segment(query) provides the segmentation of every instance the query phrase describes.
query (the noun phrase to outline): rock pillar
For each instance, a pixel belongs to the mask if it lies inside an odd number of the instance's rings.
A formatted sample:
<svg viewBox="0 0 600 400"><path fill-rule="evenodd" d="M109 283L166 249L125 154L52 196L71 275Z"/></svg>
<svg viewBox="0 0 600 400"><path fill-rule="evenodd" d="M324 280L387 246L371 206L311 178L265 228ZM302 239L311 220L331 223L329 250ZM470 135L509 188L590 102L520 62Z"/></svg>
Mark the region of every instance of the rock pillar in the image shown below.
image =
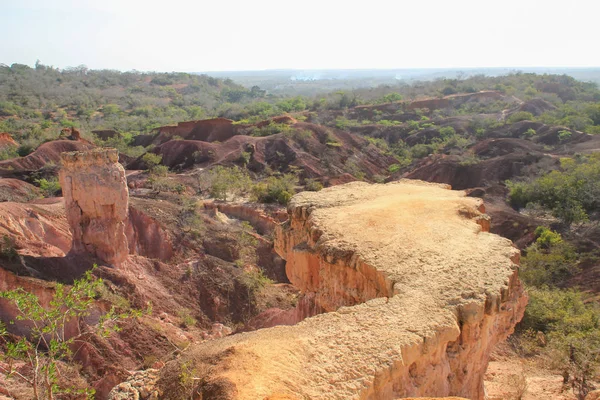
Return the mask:
<svg viewBox="0 0 600 400"><path fill-rule="evenodd" d="M71 253L88 253L107 263L118 266L127 258L129 252L127 239L125 233L125 225L128 214L128 191L124 168L118 161L118 151L114 149L94 149L89 151L62 153L62 166L59 176L64 198L67 218L73 238Z"/></svg>

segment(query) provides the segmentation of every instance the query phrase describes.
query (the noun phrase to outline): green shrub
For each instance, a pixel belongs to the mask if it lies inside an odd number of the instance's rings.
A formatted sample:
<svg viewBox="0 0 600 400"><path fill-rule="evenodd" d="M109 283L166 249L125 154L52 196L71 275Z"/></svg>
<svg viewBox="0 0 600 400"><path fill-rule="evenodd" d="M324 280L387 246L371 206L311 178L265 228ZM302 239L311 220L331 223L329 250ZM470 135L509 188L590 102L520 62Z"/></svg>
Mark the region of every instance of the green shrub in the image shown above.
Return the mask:
<svg viewBox="0 0 600 400"><path fill-rule="evenodd" d="M399 125L401 124L399 121L382 119L382 120L377 121L377 124L380 125L388 127Z"/></svg>
<svg viewBox="0 0 600 400"><path fill-rule="evenodd" d="M142 158L142 160L146 166L148 170L152 170L152 169L160 164L162 160L162 155L151 153L146 153Z"/></svg>
<svg viewBox="0 0 600 400"><path fill-rule="evenodd" d="M300 142L306 141L307 140L313 137L313 135L312 131L305 129L292 129L285 132L283 133L287 136L291 138Z"/></svg>
<svg viewBox="0 0 600 400"><path fill-rule="evenodd" d="M9 147L1 149L0 150L0 161L11 159L18 157L19 157L19 155L14 147Z"/></svg>
<svg viewBox="0 0 600 400"><path fill-rule="evenodd" d="M561 159L561 170L551 172L527 182L506 182L509 189L509 200L513 207L524 207L531 203L536 203L551 211L553 215L568 225L588 220L588 214L600 210L600 155L594 154L573 159L567 158Z"/></svg>
<svg viewBox="0 0 600 400"><path fill-rule="evenodd" d="M529 301L524 317L519 326L521 342L528 342L527 336L531 337L535 332L539 332L536 336L542 335L547 340L547 345L528 346L534 351L544 356L547 361L547 365L555 368L563 377L563 382L571 387L578 399L584 400L592 387L591 382L598 371L600 364L600 312L596 304L588 302L579 291L571 290L543 288L528 288Z"/></svg>
<svg viewBox="0 0 600 400"><path fill-rule="evenodd" d="M546 228L541 228L540 235L534 244L528 247L526 253L522 258L521 263L520 277L526 284L539 287L546 285L553 286L562 284L579 270L578 265L579 261L577 253L573 246L563 241L559 234L553 232Z"/></svg>
<svg viewBox="0 0 600 400"><path fill-rule="evenodd" d="M263 127L258 128L254 128L251 133L251 136L258 137L264 137L269 136L280 133L284 133L289 132L292 128L288 124L282 123L275 123L271 122Z"/></svg>
<svg viewBox="0 0 600 400"><path fill-rule="evenodd" d="M197 324L197 320L193 317L190 310L186 308L181 308L183 309L178 310L177 314L181 321L181 325L185 328L189 328L194 326Z"/></svg>
<svg viewBox="0 0 600 400"><path fill-rule="evenodd" d="M385 95L377 101L375 102L378 103L390 103L400 101L404 98L401 94L394 92Z"/></svg>
<svg viewBox="0 0 600 400"><path fill-rule="evenodd" d="M450 126L447 126L440 128L439 132L440 136L443 140L446 140L456 135L456 132L454 128Z"/></svg>
<svg viewBox="0 0 600 400"><path fill-rule="evenodd" d="M273 284L273 281L263 274L265 273L260 269L251 269L243 272L240 279L242 284L247 288L251 295L254 295L268 285Z"/></svg>
<svg viewBox="0 0 600 400"><path fill-rule="evenodd" d="M322 183L314 179L306 179L305 184L305 190L310 191L319 191L323 189L323 187Z"/></svg>
<svg viewBox="0 0 600 400"><path fill-rule="evenodd" d="M533 114L529 112L523 111L518 111L520 112L516 112L508 117L507 120L508 123L514 123L526 120L533 120L534 118Z"/></svg>
<svg viewBox="0 0 600 400"><path fill-rule="evenodd" d="M116 148L120 153L136 158L141 156L146 150L141 146L130 146L130 144L133 140L132 134L126 133L121 136L115 136L106 140L102 140L97 137L95 137L94 143L102 147Z"/></svg>
<svg viewBox="0 0 600 400"><path fill-rule="evenodd" d="M265 181L255 184L252 189L253 199L256 201L264 203L278 203L286 206L295 192L295 187L298 183L298 178L292 174L286 174L280 177L268 177Z"/></svg>
<svg viewBox="0 0 600 400"><path fill-rule="evenodd" d="M18 253L16 249L16 244L15 240L11 237L7 235L3 235L2 239L0 242L0 256L9 260L12 260L18 256Z"/></svg>
<svg viewBox="0 0 600 400"><path fill-rule="evenodd" d="M256 246L258 245L258 241L255 236L255 231L248 221L242 221L240 228L239 235L237 239L237 248L239 257L236 263L239 267L256 264L258 259L256 251Z"/></svg>
<svg viewBox="0 0 600 400"><path fill-rule="evenodd" d="M61 187L59 181L55 176L51 178L47 179L46 178L36 179L33 181L41 188L42 192L45 197L53 197L57 195L61 191Z"/></svg>
<svg viewBox="0 0 600 400"><path fill-rule="evenodd" d="M461 156L460 166L469 166L479 164L480 160L478 156L472 152L467 152Z"/></svg>
<svg viewBox="0 0 600 400"><path fill-rule="evenodd" d="M388 171L391 173L394 173L398 171L402 168L402 165L400 164L393 164L388 167Z"/></svg>
<svg viewBox="0 0 600 400"><path fill-rule="evenodd" d="M369 142L369 143L373 145L382 151L386 154L389 154L390 150L390 148L388 144L385 140L380 138L366 137L366 138Z"/></svg>
<svg viewBox="0 0 600 400"><path fill-rule="evenodd" d="M218 200L227 201L228 194L239 195L246 193L249 189L251 185L251 180L246 171L236 166L232 167L216 166L210 170L209 176L210 188L210 195Z"/></svg>
<svg viewBox="0 0 600 400"><path fill-rule="evenodd" d="M423 158L428 156L430 154L436 153L432 145L424 144L418 144L410 148L410 153L411 151L412 158L417 159Z"/></svg>
<svg viewBox="0 0 600 400"><path fill-rule="evenodd" d="M363 180L365 176L364 172L362 170L356 160L351 158L348 158L345 163L344 166L344 170L348 173L352 175L359 180Z"/></svg>
<svg viewBox="0 0 600 400"><path fill-rule="evenodd" d="M199 209L198 202L196 199L185 196L180 197L181 205L177 218L177 224L184 233L190 234L193 239L200 237L205 230L204 220L203 220Z"/></svg>
<svg viewBox="0 0 600 400"><path fill-rule="evenodd" d="M34 151L36 146L27 143L19 146L16 151L19 157L24 157L30 154Z"/></svg>
<svg viewBox="0 0 600 400"><path fill-rule="evenodd" d="M536 239L536 243L543 248L547 249L553 246L561 244L563 242L562 238L560 234L553 231L548 228L543 226L538 226L535 231Z"/></svg>
<svg viewBox="0 0 600 400"><path fill-rule="evenodd" d="M571 138L572 136L572 131L562 130L558 132L558 140L562 142L567 140Z"/></svg>
<svg viewBox="0 0 600 400"><path fill-rule="evenodd" d="M347 118L343 117L337 117L334 122L334 126L339 129L344 130L348 129L348 128L357 124L357 122L355 121L348 120Z"/></svg>

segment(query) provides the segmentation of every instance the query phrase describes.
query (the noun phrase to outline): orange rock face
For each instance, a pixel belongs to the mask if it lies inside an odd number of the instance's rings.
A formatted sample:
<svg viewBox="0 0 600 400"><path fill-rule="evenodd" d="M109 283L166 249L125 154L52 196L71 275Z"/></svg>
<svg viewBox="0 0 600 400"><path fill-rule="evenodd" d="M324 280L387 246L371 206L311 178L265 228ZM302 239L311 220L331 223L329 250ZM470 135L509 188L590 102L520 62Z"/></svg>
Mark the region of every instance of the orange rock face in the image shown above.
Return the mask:
<svg viewBox="0 0 600 400"><path fill-rule="evenodd" d="M4 149L10 147L14 147L18 146L17 142L15 141L9 133L6 133L0 132L0 149Z"/></svg>
<svg viewBox="0 0 600 400"><path fill-rule="evenodd" d="M127 257L129 252L125 229L128 212L128 201L129 197L124 168L118 162L118 152L114 149L99 149L90 151L65 153L61 156L63 166L59 175L64 197L67 217L73 237L73 243L71 251L75 253L89 253L110 264L119 266Z"/></svg>

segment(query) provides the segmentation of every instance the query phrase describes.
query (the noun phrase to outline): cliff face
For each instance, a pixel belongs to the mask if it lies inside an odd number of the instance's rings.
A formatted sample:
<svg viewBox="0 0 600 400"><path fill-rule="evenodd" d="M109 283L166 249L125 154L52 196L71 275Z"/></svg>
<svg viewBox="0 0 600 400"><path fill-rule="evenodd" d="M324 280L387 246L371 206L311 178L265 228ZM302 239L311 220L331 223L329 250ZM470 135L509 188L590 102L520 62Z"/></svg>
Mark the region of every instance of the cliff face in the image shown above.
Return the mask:
<svg viewBox="0 0 600 400"><path fill-rule="evenodd" d="M523 315L526 298L517 275L518 252L509 241L485 231L489 226L481 201L441 186L416 181L403 181L385 185L355 183L329 188L317 193L306 192L295 196L289 208L290 221L277 230L276 249L287 262L287 274L292 283L313 296L320 307L330 312L309 318L294 326L278 327L237 335L197 347L180 362L190 361L207 373L197 391L204 396L245 399L285 397L291 399L391 399L415 396L460 396L472 399L484 399L483 377L493 345L508 336ZM169 386L167 377L178 370L178 363L170 363L163 372L163 387L169 389L166 398L176 398L179 394Z"/></svg>
<svg viewBox="0 0 600 400"><path fill-rule="evenodd" d="M110 264L118 265L126 259L129 252L127 239L125 233L125 225L128 214L128 192L124 169L118 162L118 152L114 149L96 149L90 151L65 153L61 155L62 165L59 177L63 192L67 217L73 237L73 243L71 251L75 253L89 253Z"/></svg>

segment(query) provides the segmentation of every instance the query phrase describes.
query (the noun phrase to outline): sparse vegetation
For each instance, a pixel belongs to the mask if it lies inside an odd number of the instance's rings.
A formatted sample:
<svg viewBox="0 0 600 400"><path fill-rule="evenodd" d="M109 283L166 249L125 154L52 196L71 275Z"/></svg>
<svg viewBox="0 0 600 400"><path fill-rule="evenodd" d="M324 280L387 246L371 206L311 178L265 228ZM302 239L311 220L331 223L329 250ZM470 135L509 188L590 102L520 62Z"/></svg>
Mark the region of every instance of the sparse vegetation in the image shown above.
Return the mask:
<svg viewBox="0 0 600 400"><path fill-rule="evenodd" d="M52 177L48 179L44 178L36 179L35 182L40 188L42 192L45 197L55 197L60 193L61 189L60 184L57 177Z"/></svg>
<svg viewBox="0 0 600 400"><path fill-rule="evenodd" d="M314 179L306 179L304 186L307 191L319 191L323 189L323 185L318 181Z"/></svg>
<svg viewBox="0 0 600 400"><path fill-rule="evenodd" d="M568 225L588 220L589 214L598 210L600 206L600 156L594 154L587 156L582 156L575 158L561 158L561 170L553 171L530 181L518 182L507 182L510 192L509 197L511 204L515 207L524 207L530 203L538 204L547 209L557 218Z"/></svg>
<svg viewBox="0 0 600 400"><path fill-rule="evenodd" d="M210 183L210 195L218 200L227 201L228 195L238 196L247 192L251 186L251 179L245 170L243 170L236 166L232 167L216 166L210 170L210 173L208 178Z"/></svg>
<svg viewBox="0 0 600 400"><path fill-rule="evenodd" d="M534 117L532 113L524 111L520 111L513 114L508 117L507 122L512 124L518 122L528 120L534 120Z"/></svg>
<svg viewBox="0 0 600 400"><path fill-rule="evenodd" d="M295 192L295 188L298 183L298 179L296 175L292 174L285 174L279 177L272 176L256 184L252 188L252 196L255 201L266 203L277 203L285 205L290 201Z"/></svg>
<svg viewBox="0 0 600 400"><path fill-rule="evenodd" d="M190 310L185 308L181 308L183 309L178 310L177 314L181 321L181 325L185 328L188 328L193 327L197 324L197 320L193 317Z"/></svg>
<svg viewBox="0 0 600 400"><path fill-rule="evenodd" d="M281 123L277 123L271 122L261 127L257 127L252 130L251 135L257 137L262 137L269 136L280 133L285 133L291 131L292 129L289 124Z"/></svg>
<svg viewBox="0 0 600 400"><path fill-rule="evenodd" d="M3 235L0 244L0 257L5 258L11 261L17 257L18 257L18 253L16 249L16 245L15 240L11 237L7 235Z"/></svg>
<svg viewBox="0 0 600 400"><path fill-rule="evenodd" d="M517 344L526 355L537 355L547 360L547 364L563 374L564 384L570 386L579 399L583 400L591 388L591 381L600 366L600 310L596 304L586 301L585 295L575 289L560 289L578 268L579 256L572 245L564 241L559 234L545 227L539 227L536 231L537 241L528 248L522 262L520 277L528 285L529 302L523 319L519 326Z"/></svg>
<svg viewBox="0 0 600 400"><path fill-rule="evenodd" d="M93 398L94 390L87 387L73 387L61 380L61 370L65 367L64 363L72 360L75 348L89 341L91 336L96 334L106 336L119 330L118 321L140 315L139 311L119 314L113 309L103 315L96 326L88 326L82 323L83 319L91 313L95 297L102 284L102 280L94 278L89 270L82 279L75 280L70 288L58 283L54 289L54 295L47 308L43 307L36 296L21 289L0 292L0 297L13 304L18 312L16 320L27 322L32 327L28 338L23 337L15 341L10 340L5 325L0 325L0 336L4 341L6 352L2 356L4 363L0 368L6 375L27 383L32 389L34 399L53 399L60 395L70 394ZM78 332L69 335L66 325L73 321L77 322ZM18 360L24 362L30 367L29 371L17 370L14 362Z"/></svg>

